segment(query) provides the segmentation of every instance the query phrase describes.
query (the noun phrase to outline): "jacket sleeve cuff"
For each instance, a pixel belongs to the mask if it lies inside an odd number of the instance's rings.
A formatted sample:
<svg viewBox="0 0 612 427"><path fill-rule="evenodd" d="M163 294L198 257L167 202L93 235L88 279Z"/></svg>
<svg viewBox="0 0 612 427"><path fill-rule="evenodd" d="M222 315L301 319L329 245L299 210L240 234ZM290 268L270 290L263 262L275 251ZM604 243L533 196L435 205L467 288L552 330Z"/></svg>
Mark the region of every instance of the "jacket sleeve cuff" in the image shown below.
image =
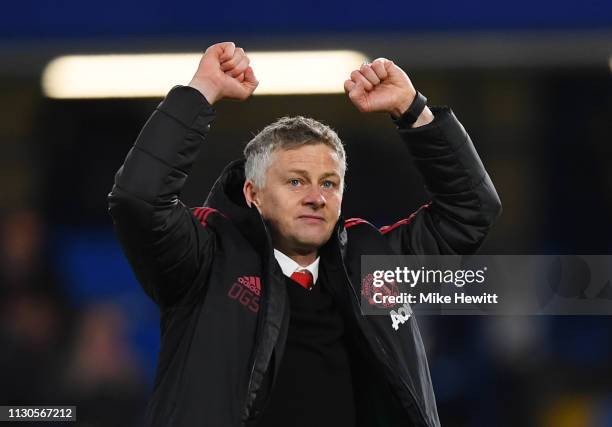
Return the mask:
<svg viewBox="0 0 612 427"><path fill-rule="evenodd" d="M398 131L403 140L405 141L412 155L416 158L426 158L443 156L457 150L466 140L466 131L456 117L450 108L446 106L436 107L429 107L434 115L434 120L428 124L415 128L399 127Z"/></svg>
<svg viewBox="0 0 612 427"><path fill-rule="evenodd" d="M158 105L157 109L167 114L183 124L186 128L195 128L196 131L204 129L198 129L198 117L202 115L207 116L213 115L217 112L207 100L197 89L189 86L183 86L177 85L171 89L164 100Z"/></svg>

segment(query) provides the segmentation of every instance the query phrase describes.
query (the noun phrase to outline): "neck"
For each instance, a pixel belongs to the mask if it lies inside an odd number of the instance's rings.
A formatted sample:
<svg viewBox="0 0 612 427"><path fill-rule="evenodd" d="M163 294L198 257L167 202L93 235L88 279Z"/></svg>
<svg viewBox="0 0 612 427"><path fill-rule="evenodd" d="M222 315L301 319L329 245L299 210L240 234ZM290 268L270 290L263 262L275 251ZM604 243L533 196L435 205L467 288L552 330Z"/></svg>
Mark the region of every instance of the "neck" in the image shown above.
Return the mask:
<svg viewBox="0 0 612 427"><path fill-rule="evenodd" d="M280 251L300 265L302 267L306 267L311 264L315 261L318 255L317 251L307 253L299 252L280 247L275 248Z"/></svg>
<svg viewBox="0 0 612 427"><path fill-rule="evenodd" d="M313 252L315 253L305 255L299 254L290 254L292 255L286 254L302 267L306 267L311 264L316 260L317 256L317 252Z"/></svg>

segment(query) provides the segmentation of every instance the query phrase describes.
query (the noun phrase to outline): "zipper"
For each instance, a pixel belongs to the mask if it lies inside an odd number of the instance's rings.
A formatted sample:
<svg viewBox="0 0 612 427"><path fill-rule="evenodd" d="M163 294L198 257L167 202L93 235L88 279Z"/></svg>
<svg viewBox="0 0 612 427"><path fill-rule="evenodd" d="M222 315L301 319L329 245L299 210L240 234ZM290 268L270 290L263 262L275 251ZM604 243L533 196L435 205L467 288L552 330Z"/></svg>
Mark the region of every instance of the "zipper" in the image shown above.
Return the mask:
<svg viewBox="0 0 612 427"><path fill-rule="evenodd" d="M341 263L344 275L348 282L356 305L353 306L353 312L357 320L358 324L360 324L365 338L371 348L376 352L372 345L368 336L368 331L370 336L373 336L377 344L379 349L383 356L383 360L387 368L391 370L390 357L376 334L372 332L369 324L365 322L361 313L357 311L360 306L360 301L356 291L350 279L342 256L341 249L338 249L338 253ZM414 402L418 412L423 422L427 425L427 420L414 394L404 379L400 375L400 380L402 384L409 393Z"/></svg>
<svg viewBox="0 0 612 427"><path fill-rule="evenodd" d="M261 314L259 312L256 330L256 338L255 347L253 353L253 358L247 386L247 393L245 405L246 416L242 421L247 422L251 417L251 411L256 399L256 395L249 402L253 382L254 372L257 360L257 355L259 352L261 345L261 337L262 335L268 308L268 303L260 305ZM269 264L270 257L273 257L272 245L270 236L264 220L260 213L260 219L265 232L268 250L268 255L266 262ZM270 270L268 265L265 267L266 279L270 276ZM261 301L264 303L263 292L266 292L265 287L262 285L262 297ZM265 371L262 375L266 375ZM262 274L264 271L262 268Z"/></svg>

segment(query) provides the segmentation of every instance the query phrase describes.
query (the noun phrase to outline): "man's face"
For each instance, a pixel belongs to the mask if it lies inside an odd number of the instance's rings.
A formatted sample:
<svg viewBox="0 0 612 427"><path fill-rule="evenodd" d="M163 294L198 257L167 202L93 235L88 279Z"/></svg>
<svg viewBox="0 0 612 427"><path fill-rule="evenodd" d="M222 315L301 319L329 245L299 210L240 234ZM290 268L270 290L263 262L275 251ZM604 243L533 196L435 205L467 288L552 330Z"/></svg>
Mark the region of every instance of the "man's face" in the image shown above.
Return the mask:
<svg viewBox="0 0 612 427"><path fill-rule="evenodd" d="M254 189L252 200L258 207L262 215L270 225L273 242L276 248L287 254L295 253L306 254L315 251L328 241L340 214L342 197L342 171L340 159L331 148L323 144L311 144L288 150L280 149L275 151L271 164L266 173L266 181L263 189Z"/></svg>

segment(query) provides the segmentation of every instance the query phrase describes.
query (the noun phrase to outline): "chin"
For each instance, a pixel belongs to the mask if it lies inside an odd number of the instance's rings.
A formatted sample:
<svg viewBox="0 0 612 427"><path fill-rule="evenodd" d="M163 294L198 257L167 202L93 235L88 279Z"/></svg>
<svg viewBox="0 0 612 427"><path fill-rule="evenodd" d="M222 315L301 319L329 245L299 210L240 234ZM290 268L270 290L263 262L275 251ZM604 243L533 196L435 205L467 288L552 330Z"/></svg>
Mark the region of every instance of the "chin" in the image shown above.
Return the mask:
<svg viewBox="0 0 612 427"><path fill-rule="evenodd" d="M305 236L297 239L298 244L305 249L313 250L314 249L318 249L322 246L329 240L329 236Z"/></svg>

